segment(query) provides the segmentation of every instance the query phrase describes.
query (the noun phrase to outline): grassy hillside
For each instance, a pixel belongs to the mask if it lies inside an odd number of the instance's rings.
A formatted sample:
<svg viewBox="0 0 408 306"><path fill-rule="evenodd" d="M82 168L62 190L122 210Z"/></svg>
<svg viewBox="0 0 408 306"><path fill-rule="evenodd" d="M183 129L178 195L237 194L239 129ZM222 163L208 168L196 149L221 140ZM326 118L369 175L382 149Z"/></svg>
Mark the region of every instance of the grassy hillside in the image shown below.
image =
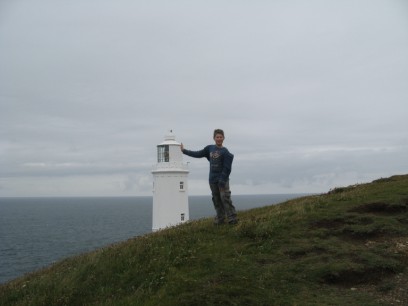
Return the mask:
<svg viewBox="0 0 408 306"><path fill-rule="evenodd" d="M288 201L282 204L255 209L239 213L240 222L236 225L214 226L209 218L188 223L181 226L139 237L80 256L69 258L45 269L0 286L0 305L393 305L408 305L408 274L406 268L408 261L408 174L377 180L371 183L333 189L327 194L305 197Z"/></svg>

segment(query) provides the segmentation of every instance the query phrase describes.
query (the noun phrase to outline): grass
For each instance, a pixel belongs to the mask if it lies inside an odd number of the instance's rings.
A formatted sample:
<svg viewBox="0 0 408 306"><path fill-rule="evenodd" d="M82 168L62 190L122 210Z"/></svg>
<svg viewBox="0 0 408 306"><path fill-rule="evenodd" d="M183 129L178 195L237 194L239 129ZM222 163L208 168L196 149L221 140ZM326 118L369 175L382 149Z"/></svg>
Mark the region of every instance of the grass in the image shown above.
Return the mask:
<svg viewBox="0 0 408 306"><path fill-rule="evenodd" d="M408 304L406 266L408 262L408 174L377 180L371 183L336 188L325 194L294 199L281 204L239 212L240 222L234 226L214 226L211 219L203 219L133 239L59 262L49 267L0 286L0 305L390 305L394 303Z"/></svg>

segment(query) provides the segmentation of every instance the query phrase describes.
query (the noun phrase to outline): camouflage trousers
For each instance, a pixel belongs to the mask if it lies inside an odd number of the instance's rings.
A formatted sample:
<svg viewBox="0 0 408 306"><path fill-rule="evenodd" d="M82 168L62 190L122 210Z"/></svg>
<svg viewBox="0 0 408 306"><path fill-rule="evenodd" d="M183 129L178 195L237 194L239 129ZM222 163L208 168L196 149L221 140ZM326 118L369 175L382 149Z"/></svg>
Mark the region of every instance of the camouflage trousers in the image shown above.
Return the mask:
<svg viewBox="0 0 408 306"><path fill-rule="evenodd" d="M231 199L231 193L229 185L229 181L227 181L224 188L219 188L218 184L210 184L210 188L212 193L212 199L216 213L215 224L219 224L223 223L226 217L229 223L237 223L237 216L236 211Z"/></svg>

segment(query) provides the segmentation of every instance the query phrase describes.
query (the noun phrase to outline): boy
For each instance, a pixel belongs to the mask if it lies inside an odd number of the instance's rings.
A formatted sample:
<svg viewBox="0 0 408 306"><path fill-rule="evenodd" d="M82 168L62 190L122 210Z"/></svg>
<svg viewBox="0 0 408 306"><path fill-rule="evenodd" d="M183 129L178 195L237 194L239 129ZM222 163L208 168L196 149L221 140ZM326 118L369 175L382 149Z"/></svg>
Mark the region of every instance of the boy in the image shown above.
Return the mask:
<svg viewBox="0 0 408 306"><path fill-rule="evenodd" d="M209 180L210 187L212 194L212 198L216 212L215 224L218 225L225 223L225 218L226 216L229 224L237 224L237 214L231 200L231 192L229 186L229 176L231 172L232 164L234 156L222 145L225 138L223 130L217 128L214 132L213 137L215 144L206 146L205 148L199 151L192 151L184 149L183 143L181 146L181 151L186 155L196 158L206 157L210 163Z"/></svg>

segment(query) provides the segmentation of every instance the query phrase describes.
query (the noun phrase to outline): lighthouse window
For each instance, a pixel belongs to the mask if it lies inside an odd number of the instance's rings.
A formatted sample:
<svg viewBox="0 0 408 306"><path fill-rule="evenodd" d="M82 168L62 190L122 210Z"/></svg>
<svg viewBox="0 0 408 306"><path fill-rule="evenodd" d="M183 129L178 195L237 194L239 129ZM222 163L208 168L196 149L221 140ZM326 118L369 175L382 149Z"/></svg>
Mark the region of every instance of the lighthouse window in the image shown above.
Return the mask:
<svg viewBox="0 0 408 306"><path fill-rule="evenodd" d="M169 162L169 146L167 145L159 145L158 148L158 162Z"/></svg>
<svg viewBox="0 0 408 306"><path fill-rule="evenodd" d="M184 221L185 219L185 215L183 212L181 215L181 221Z"/></svg>
<svg viewBox="0 0 408 306"><path fill-rule="evenodd" d="M183 190L184 188L184 182L181 181L180 184L180 190Z"/></svg>

